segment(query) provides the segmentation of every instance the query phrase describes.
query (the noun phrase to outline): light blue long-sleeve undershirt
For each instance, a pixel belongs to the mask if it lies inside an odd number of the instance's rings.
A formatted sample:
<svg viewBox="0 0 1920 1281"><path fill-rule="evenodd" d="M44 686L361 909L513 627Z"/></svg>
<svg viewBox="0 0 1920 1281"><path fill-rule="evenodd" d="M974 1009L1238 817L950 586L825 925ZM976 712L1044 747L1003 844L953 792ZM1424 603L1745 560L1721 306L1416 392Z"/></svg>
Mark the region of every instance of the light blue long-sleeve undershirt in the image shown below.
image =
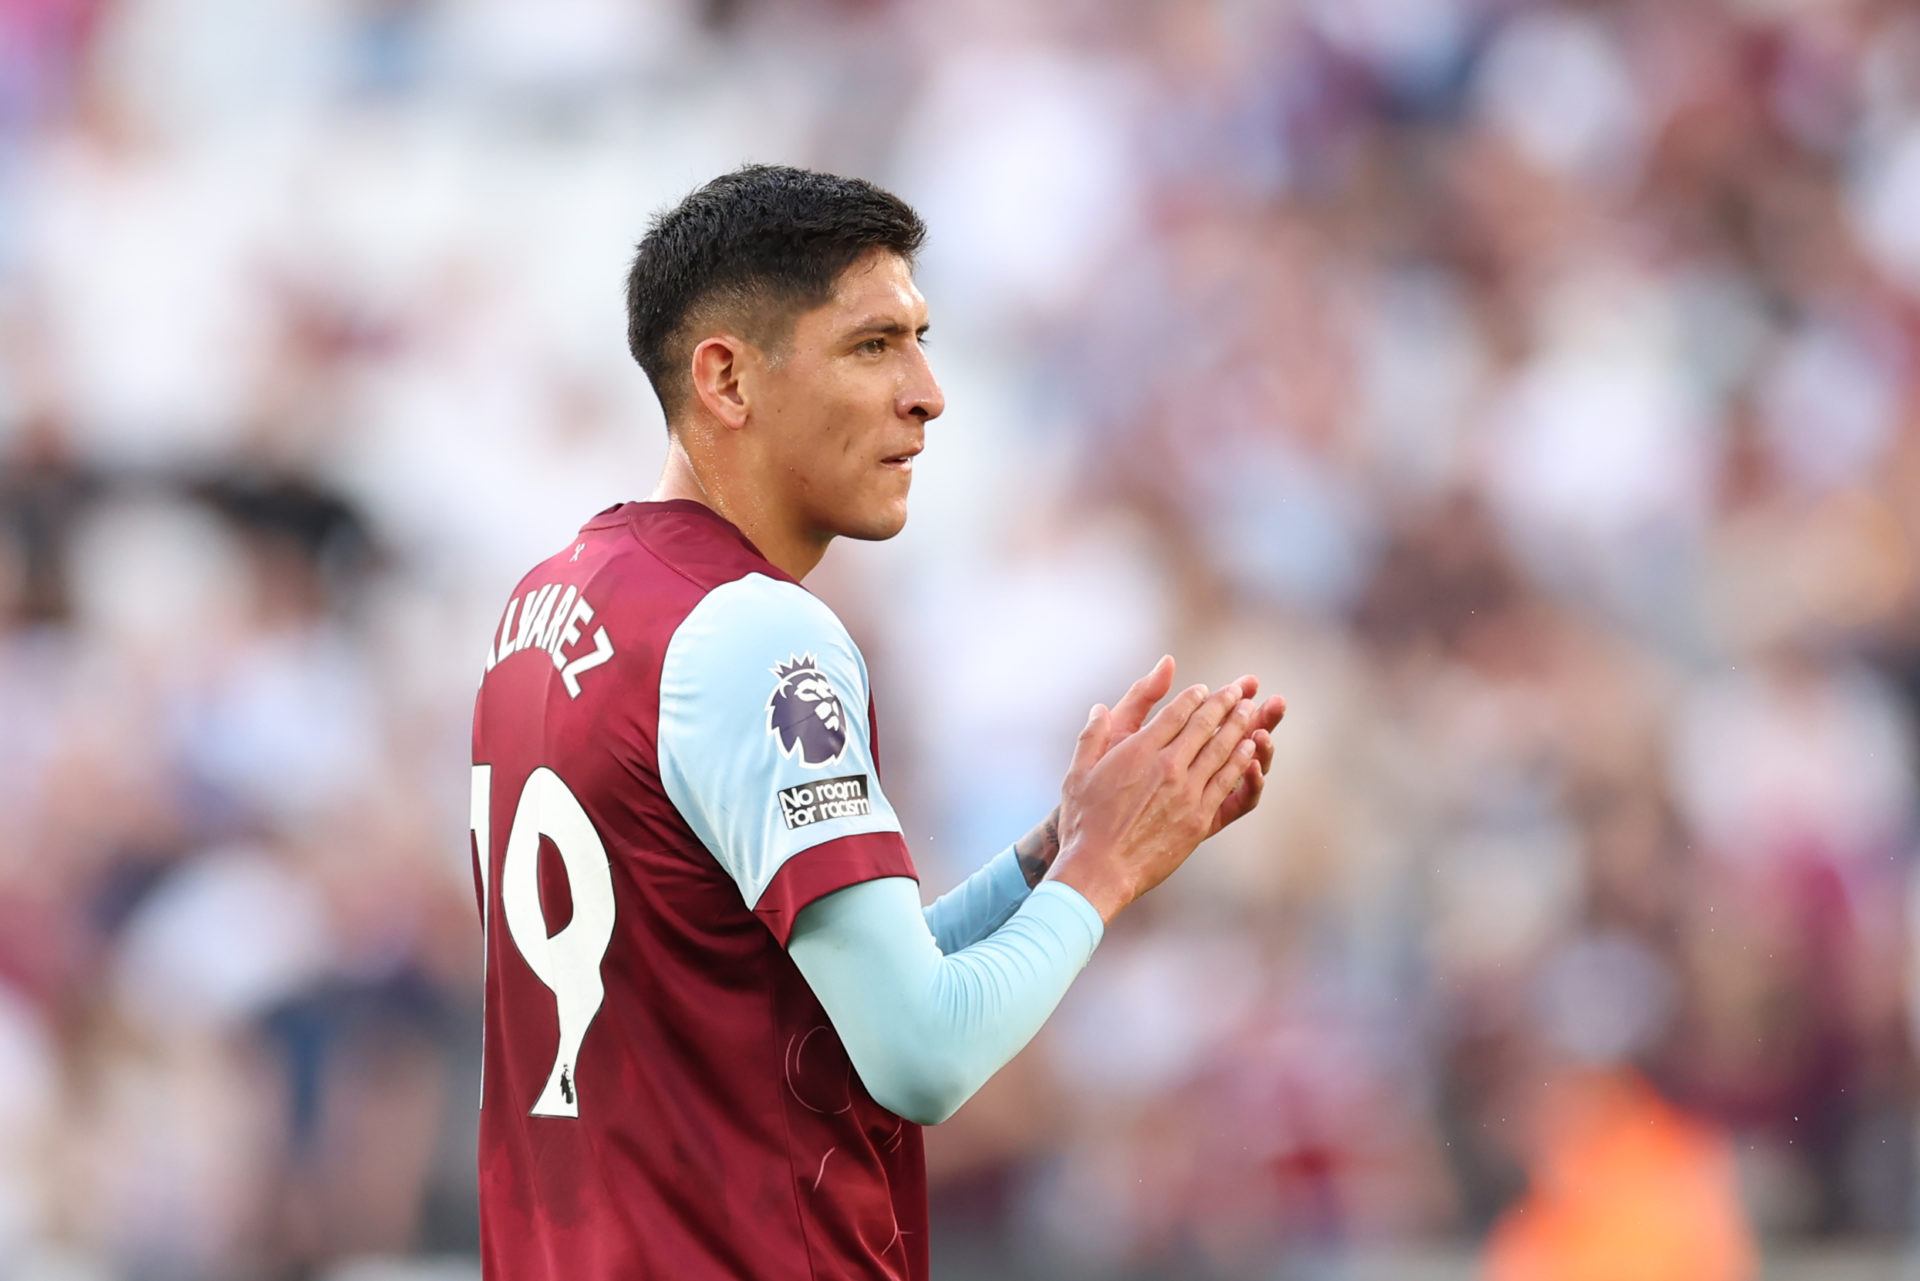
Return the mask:
<svg viewBox="0 0 1920 1281"><path fill-rule="evenodd" d="M924 914L929 929L943 954L951 954L988 936L1006 922L1029 895L1029 887L1019 864L1015 847L1009 846L975 873L925 909Z"/></svg>
<svg viewBox="0 0 1920 1281"><path fill-rule="evenodd" d="M923 913L916 882L899 876L849 885L810 904L797 915L788 951L823 1006L870 1095L882 1105L913 1122L932 1125L947 1118L1034 1036L1089 958L1104 934L1100 915L1078 892L1057 882L1046 882L1029 894L1010 849Z"/></svg>

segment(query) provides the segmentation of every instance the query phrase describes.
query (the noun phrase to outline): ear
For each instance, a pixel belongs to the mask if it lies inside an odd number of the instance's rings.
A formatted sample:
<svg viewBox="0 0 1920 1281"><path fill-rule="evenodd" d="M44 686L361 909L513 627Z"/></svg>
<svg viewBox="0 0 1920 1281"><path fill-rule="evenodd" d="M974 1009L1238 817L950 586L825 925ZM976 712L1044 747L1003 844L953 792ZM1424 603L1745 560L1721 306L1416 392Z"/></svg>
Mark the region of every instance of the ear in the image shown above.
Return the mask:
<svg viewBox="0 0 1920 1281"><path fill-rule="evenodd" d="M748 400L742 381L746 343L732 335L718 334L704 339L693 350L690 363L690 375L693 393L697 401L724 426L733 429L744 427L748 413Z"/></svg>

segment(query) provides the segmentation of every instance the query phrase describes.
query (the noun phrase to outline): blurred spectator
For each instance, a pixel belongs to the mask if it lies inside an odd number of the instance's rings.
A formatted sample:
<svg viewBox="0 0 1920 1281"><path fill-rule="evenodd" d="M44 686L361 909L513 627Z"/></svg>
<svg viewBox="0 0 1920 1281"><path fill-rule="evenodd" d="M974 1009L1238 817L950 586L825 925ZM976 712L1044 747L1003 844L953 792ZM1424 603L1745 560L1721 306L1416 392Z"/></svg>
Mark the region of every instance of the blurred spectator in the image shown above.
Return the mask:
<svg viewBox="0 0 1920 1281"><path fill-rule="evenodd" d="M1650 1281L1736 1281L1756 1275L1755 1251L1738 1203L1734 1164L1723 1138L1681 1114L1634 1078L1577 1077L1550 1084L1541 1108L1539 1151L1531 1165L1535 1188L1495 1226L1488 1247L1487 1281L1582 1281L1630 1275Z"/></svg>
<svg viewBox="0 0 1920 1281"><path fill-rule="evenodd" d="M1186 0L1158 5L575 0L538 7L443 0L0 0L0 1103L0 1272L27 1277L284 1278L470 1275L479 945L463 824L470 696L505 590L596 509L646 493L664 447L657 408L624 351L618 282L651 210L747 158L834 166L897 185L933 226L922 275L951 409L934 430L904 537L835 552L813 584L855 624L889 710L888 781L933 891L987 858L1048 807L1083 713L1169 649L1194 681L1258 672L1292 703L1267 804L1119 924L1041 1042L931 1141L940 1250L996 1276L1328 1277L1368 1249L1485 1239L1490 1276L1751 1276L1757 1241L1896 1241L1915 1232L1920 628L1920 18L1909 3Z"/></svg>

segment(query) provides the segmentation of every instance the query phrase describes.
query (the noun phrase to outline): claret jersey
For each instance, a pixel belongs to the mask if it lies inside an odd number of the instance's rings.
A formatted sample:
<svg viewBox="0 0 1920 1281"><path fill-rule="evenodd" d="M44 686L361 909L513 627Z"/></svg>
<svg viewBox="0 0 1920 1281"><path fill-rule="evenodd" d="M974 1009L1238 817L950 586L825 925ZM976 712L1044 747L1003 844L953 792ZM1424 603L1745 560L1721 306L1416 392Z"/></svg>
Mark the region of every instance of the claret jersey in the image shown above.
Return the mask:
<svg viewBox="0 0 1920 1281"><path fill-rule="evenodd" d="M474 715L472 824L487 967L479 1175L484 1276L491 1281L785 1281L790 1278L925 1278L929 1272L921 1131L868 1097L824 1012L784 949L796 913L816 898L857 881L916 873L879 779L865 663L832 611L762 557L735 527L697 502L631 503L603 512L517 586L493 636Z"/></svg>

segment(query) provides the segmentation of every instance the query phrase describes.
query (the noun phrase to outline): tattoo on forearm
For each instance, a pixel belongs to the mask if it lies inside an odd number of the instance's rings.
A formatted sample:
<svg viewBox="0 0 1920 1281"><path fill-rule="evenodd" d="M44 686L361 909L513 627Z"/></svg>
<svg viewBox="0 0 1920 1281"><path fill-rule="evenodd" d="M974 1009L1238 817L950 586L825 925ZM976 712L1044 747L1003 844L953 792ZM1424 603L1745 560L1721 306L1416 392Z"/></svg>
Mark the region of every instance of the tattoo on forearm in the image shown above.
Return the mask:
<svg viewBox="0 0 1920 1281"><path fill-rule="evenodd" d="M1059 812L1057 808L1015 845L1017 862L1030 888L1038 885L1058 855L1060 846L1058 830Z"/></svg>

